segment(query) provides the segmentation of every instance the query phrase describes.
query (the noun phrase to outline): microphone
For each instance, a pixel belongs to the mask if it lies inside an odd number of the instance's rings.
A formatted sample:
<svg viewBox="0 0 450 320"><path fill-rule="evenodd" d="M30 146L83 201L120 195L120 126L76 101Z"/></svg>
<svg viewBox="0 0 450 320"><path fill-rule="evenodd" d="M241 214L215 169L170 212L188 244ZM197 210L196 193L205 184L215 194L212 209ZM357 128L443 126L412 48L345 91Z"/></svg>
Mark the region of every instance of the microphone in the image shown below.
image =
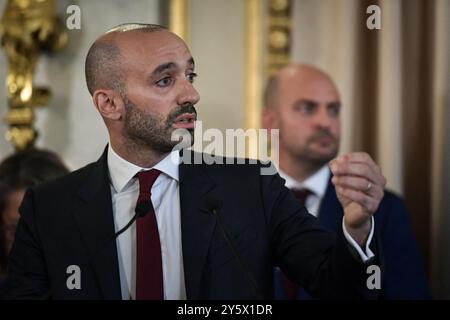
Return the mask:
<svg viewBox="0 0 450 320"><path fill-rule="evenodd" d="M135 214L129 222L121 229L116 233L115 234L114 238L116 238L130 227L134 221L135 221L139 218L144 217L152 208L152 203L149 201L142 201L137 204L137 205L135 209Z"/></svg>
<svg viewBox="0 0 450 320"><path fill-rule="evenodd" d="M100 251L108 245L109 245L115 240L124 232L139 218L143 217L153 208L152 204L150 200L145 200L141 201L137 204L135 209L135 213L131 220L122 228L100 246L97 248L96 253Z"/></svg>
<svg viewBox="0 0 450 320"><path fill-rule="evenodd" d="M226 241L238 263L241 270L245 275L253 292L257 299L264 299L263 295L260 292L257 284L251 272L245 264L242 259L238 252L234 243L229 235L226 228L221 219L219 212L223 204L222 200L219 199L212 195L210 195L205 199L205 203L209 214L211 214L216 220L219 226Z"/></svg>

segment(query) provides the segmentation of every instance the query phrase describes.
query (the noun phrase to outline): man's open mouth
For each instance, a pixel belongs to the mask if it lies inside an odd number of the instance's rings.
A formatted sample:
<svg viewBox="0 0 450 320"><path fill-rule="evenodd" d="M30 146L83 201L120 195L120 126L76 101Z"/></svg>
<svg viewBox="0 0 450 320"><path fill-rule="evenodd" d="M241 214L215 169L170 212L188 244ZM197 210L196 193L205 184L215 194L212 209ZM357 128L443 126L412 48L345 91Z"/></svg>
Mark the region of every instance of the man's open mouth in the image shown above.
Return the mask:
<svg viewBox="0 0 450 320"><path fill-rule="evenodd" d="M196 119L196 114L194 113L184 113L176 118L173 124L174 127L179 128L185 128L187 129L194 128Z"/></svg>

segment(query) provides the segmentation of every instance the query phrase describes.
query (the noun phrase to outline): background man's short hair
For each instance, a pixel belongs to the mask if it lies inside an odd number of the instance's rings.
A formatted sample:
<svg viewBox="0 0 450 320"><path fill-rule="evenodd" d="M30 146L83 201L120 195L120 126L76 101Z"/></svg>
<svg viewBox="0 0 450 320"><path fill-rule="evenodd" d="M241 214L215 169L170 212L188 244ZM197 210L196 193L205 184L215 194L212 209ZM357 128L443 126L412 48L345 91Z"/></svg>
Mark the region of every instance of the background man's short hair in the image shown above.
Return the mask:
<svg viewBox="0 0 450 320"><path fill-rule="evenodd" d="M44 150L33 149L28 151L15 153L5 158L0 164L0 277L6 268L7 262L6 252L4 250L6 241L4 231L3 215L6 208L7 199L12 192L35 186L46 181L51 180L69 173L67 168L57 155L50 151Z"/></svg>
<svg viewBox="0 0 450 320"><path fill-rule="evenodd" d="M277 76L278 75L273 75L271 76L270 76L266 83L266 86L263 95L263 107L266 108L274 108L277 102L278 98L277 99L278 93L279 80Z"/></svg>
<svg viewBox="0 0 450 320"><path fill-rule="evenodd" d="M14 153L3 160L0 164L0 213L2 210L2 199L4 194L16 190L31 187L66 174L70 172L68 169L58 156L54 153L46 150L33 149L28 151Z"/></svg>

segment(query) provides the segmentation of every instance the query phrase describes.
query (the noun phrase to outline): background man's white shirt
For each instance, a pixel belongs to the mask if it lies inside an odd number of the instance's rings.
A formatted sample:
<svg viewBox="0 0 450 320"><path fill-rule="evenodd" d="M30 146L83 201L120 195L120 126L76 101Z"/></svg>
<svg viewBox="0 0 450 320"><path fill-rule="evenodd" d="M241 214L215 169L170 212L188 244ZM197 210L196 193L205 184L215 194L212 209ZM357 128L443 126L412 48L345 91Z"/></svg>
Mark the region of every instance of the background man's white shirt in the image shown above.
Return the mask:
<svg viewBox="0 0 450 320"><path fill-rule="evenodd" d="M281 177L286 180L285 185L288 189L309 189L313 194L309 195L306 201L305 206L310 214L318 217L320 206L327 190L331 172L326 164L323 167L311 176L301 183L297 181L284 172L278 167L278 171ZM344 221L342 221L342 226L344 235L347 240L357 251L363 261L366 261L374 256L374 253L370 250L369 246L372 240L374 231L374 220L372 216L371 221L371 229L363 252L361 248L357 243L350 235L345 228Z"/></svg>

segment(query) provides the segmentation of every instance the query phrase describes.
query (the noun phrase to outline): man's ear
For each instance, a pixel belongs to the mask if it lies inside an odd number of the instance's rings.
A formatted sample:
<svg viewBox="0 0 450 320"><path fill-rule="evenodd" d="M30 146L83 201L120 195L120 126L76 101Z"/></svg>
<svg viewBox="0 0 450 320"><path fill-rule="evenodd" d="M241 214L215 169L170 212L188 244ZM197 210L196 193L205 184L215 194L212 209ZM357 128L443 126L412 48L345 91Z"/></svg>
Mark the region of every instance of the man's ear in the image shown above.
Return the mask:
<svg viewBox="0 0 450 320"><path fill-rule="evenodd" d="M270 134L270 129L277 129L275 113L271 108L267 107L263 107L263 109L261 115L261 125L263 129L267 129L269 134Z"/></svg>
<svg viewBox="0 0 450 320"><path fill-rule="evenodd" d="M114 90L108 89L100 89L95 91L92 97L93 98L93 102L102 117L107 119L114 120L119 120L123 117L124 107L123 100L117 96L117 94Z"/></svg>

